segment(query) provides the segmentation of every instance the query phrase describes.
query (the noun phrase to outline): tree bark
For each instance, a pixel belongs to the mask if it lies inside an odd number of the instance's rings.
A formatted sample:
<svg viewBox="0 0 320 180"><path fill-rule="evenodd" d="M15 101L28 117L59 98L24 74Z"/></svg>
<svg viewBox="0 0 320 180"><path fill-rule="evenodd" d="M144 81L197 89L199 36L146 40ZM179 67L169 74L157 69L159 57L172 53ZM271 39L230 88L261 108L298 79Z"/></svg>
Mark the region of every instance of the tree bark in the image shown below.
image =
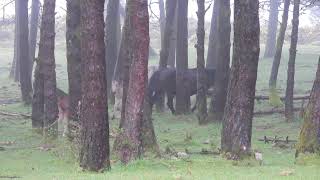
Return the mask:
<svg viewBox="0 0 320 180"><path fill-rule="evenodd" d="M204 50L204 46L205 32L204 28L205 16L205 0L197 0L198 8L197 14L198 18L197 35L197 42L196 46L197 52L197 115L199 123L200 124L206 124L207 122L207 106L206 93L207 95L206 88L206 74L205 69Z"/></svg>
<svg viewBox="0 0 320 180"><path fill-rule="evenodd" d="M291 43L289 51L289 57L287 75L286 99L285 102L285 113L286 121L288 122L292 122L293 120L294 113L293 108L294 110L293 101L294 81L295 67L295 63L297 47L298 38L299 18L299 10L300 0L294 0L294 4L293 15L292 24Z"/></svg>
<svg viewBox="0 0 320 180"><path fill-rule="evenodd" d="M279 13L278 8L280 4L280 1L278 0L270 0L269 20L268 25L267 40L265 48L264 57L265 58L270 58L274 56L276 49L276 39L278 23L278 15Z"/></svg>
<svg viewBox="0 0 320 180"><path fill-rule="evenodd" d="M188 94L188 85L186 79L185 74L188 68L188 0L179 0L177 3L178 8L177 9L177 33L176 56L176 60L177 58L176 67L176 113L179 114L184 114L189 112L190 110L190 97Z"/></svg>
<svg viewBox="0 0 320 180"><path fill-rule="evenodd" d="M31 64L29 53L28 35L29 30L28 25L28 0L17 0L16 3L18 10L17 17L18 15L17 31L18 35L17 44L17 62L20 63L19 72L20 70L20 85L21 89L22 99L26 104L30 104L31 102L32 87L30 67L30 62Z"/></svg>
<svg viewBox="0 0 320 180"><path fill-rule="evenodd" d="M118 36L120 20L119 7L120 2L115 0L110 0L107 5L107 9L105 33L106 56L105 59L107 67L106 71L107 83L107 90L109 97L113 96L112 95L111 90L112 78L114 71L115 65L117 60L118 54L119 41ZM115 99L113 98L107 98L110 100Z"/></svg>
<svg viewBox="0 0 320 180"><path fill-rule="evenodd" d="M33 66L35 58L36 46L37 40L38 26L39 22L39 18L40 4L39 0L32 0L31 14L30 23L29 41L30 55L30 68L29 70L32 75Z"/></svg>
<svg viewBox="0 0 320 180"><path fill-rule="evenodd" d="M176 59L176 43L177 27L177 5L175 11L174 15L173 30L173 32L171 34L170 41L169 50L168 65L171 67L175 67Z"/></svg>
<svg viewBox="0 0 320 180"><path fill-rule="evenodd" d="M32 118L31 116L32 122L32 127L38 129L42 129L44 126L44 84L43 73L40 71L42 70L41 63L38 59L37 61L34 73L34 79L33 86L34 92L33 90L32 107Z"/></svg>
<svg viewBox="0 0 320 180"><path fill-rule="evenodd" d="M160 59L159 63L159 67L160 69L165 68L167 67L170 50L170 42L172 35L174 31L174 19L176 11L177 1L178 0L168 0L170 1L166 1L166 17L164 33L163 37L161 41Z"/></svg>
<svg viewBox="0 0 320 180"><path fill-rule="evenodd" d="M252 126L252 122L254 106L255 89L260 48L259 47L259 37L260 33L259 18L259 0L248 0L246 1L235 1L234 6L234 37L233 56L233 60L230 79L228 89L227 102L223 119L223 125L221 143L221 149L225 152L229 152L237 158L250 152L251 144Z"/></svg>
<svg viewBox="0 0 320 180"><path fill-rule="evenodd" d="M122 123L124 119L125 105L127 92L129 81L129 70L131 63L131 58L132 52L133 50L131 49L132 45L131 46L132 40L131 33L132 27L132 23L130 20L130 16L128 15L128 11L132 12L131 11L127 5L126 8L125 19L124 24L122 30L122 35L118 57L117 61L112 82L112 90L115 95L115 101L113 113L113 117L116 118L120 119L120 127L122 127Z"/></svg>
<svg viewBox="0 0 320 180"><path fill-rule="evenodd" d="M160 150L158 145L156 137L152 120L152 105L150 102L149 96L147 95L148 89L147 91L148 86L146 86L144 100L143 116L141 132L141 137L143 153L145 154L147 152L155 153L159 155L160 154Z"/></svg>
<svg viewBox="0 0 320 180"><path fill-rule="evenodd" d="M282 50L284 42L285 34L287 26L288 16L289 9L290 5L290 0L285 0L284 2L284 6L282 18L282 22L280 28L277 40L276 50L273 61L272 68L269 80L270 96L270 100L271 104L276 104L278 95L277 94L276 90L276 86L278 74L279 67L281 59Z"/></svg>
<svg viewBox="0 0 320 180"><path fill-rule="evenodd" d="M210 113L210 121L222 121L227 97L228 84L229 80L230 62L230 34L231 30L230 17L231 12L230 11L230 0L219 0L215 2L218 7L219 11L217 17L217 33L216 40L218 41L217 45L216 58L217 56L215 68L216 70L214 79L215 85L215 92L211 99L209 115Z"/></svg>
<svg viewBox="0 0 320 180"><path fill-rule="evenodd" d="M131 24L131 46L130 48L132 52L132 64L130 68L130 74L128 90L128 95L125 104L125 115L121 127L123 131L118 136L116 141L121 143L116 146L116 148L122 163L127 164L128 162L140 157L142 150L142 145L141 134L143 118L143 105L144 101L146 84L147 80L149 43L149 25L148 4L148 0L127 0L127 10L126 15Z"/></svg>
<svg viewBox="0 0 320 180"><path fill-rule="evenodd" d="M70 113L68 118L71 120L78 121L78 105L81 100L81 86L82 64L80 49L80 17L81 13L80 8L80 1L72 0L67 1L67 8L66 29L66 33L67 55L67 67L68 73L69 95L69 111Z"/></svg>
<svg viewBox="0 0 320 180"><path fill-rule="evenodd" d="M15 23L14 38L14 54L13 58L10 72L9 77L15 80L16 82L16 75L15 71L17 62L16 63L17 59L17 52L16 54L17 50L17 25L16 27L17 21L17 16L15 16Z"/></svg>
<svg viewBox="0 0 320 180"><path fill-rule="evenodd" d="M15 27L14 44L14 57L11 72L13 72L14 81L17 82L21 81L20 80L20 62L18 60L18 42L17 42L19 38L18 31L18 27L19 15L18 17L19 12L18 1L15 1Z"/></svg>
<svg viewBox="0 0 320 180"><path fill-rule="evenodd" d="M44 96L44 132L45 136L49 136L56 137L58 128L57 120L58 116L57 98L56 91L56 84L55 61L54 55L55 35L55 0L45 0L43 6L43 11L41 23L40 36L39 54L38 56L40 64L41 72L43 76L44 88L43 86Z"/></svg>
<svg viewBox="0 0 320 180"><path fill-rule="evenodd" d="M163 38L164 34L165 24L166 20L165 13L164 0L160 0L158 1L159 5L159 17L160 29L161 39Z"/></svg>
<svg viewBox="0 0 320 180"><path fill-rule="evenodd" d="M217 20L219 12L219 9L217 5L217 1L214 1L214 5L211 20L211 25L209 37L208 51L207 56L206 67L209 68L215 68L216 60L215 58L216 48L217 50L216 46L218 41L216 40L218 28L217 24Z"/></svg>
<svg viewBox="0 0 320 180"><path fill-rule="evenodd" d="M80 19L81 39L81 55L83 62L83 73L81 87L82 91L82 95L80 115L80 122L81 126L80 135L80 153L79 157L80 161L80 166L84 169L92 171L99 171L105 168L110 169L109 150L109 134L108 111L107 102L106 79L105 49L104 38L104 18L103 14L104 8L104 0L82 0L80 6L81 15Z"/></svg>
<svg viewBox="0 0 320 180"><path fill-rule="evenodd" d="M312 153L316 153L320 152L320 58L319 56L318 68L316 76L310 96L310 99L303 116L304 121L300 133L299 141L297 145L297 153L305 153L307 152Z"/></svg>

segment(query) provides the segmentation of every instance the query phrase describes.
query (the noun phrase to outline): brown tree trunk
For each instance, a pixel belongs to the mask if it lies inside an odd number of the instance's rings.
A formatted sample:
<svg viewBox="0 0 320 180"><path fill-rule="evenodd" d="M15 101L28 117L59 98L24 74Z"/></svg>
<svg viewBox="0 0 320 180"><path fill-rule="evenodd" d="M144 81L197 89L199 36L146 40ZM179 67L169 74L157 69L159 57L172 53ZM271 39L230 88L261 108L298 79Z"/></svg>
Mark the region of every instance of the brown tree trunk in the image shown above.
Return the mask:
<svg viewBox="0 0 320 180"><path fill-rule="evenodd" d="M234 37L233 56L233 60L230 79L228 89L227 101L223 121L223 125L221 143L221 149L225 152L229 152L237 158L249 152L251 147L252 123L254 105L255 89L260 48L259 47L259 37L260 33L259 18L259 0L248 0L246 1L235 1L234 6Z"/></svg>
<svg viewBox="0 0 320 180"><path fill-rule="evenodd" d="M120 1L110 0L107 5L107 9L105 33L106 56L105 58L107 67L106 71L107 83L107 87L108 97L112 96L111 89L112 79L116 62L117 60L118 54L118 50L119 44L118 46L119 41L118 36L119 27L118 25L120 20L119 7ZM108 98L109 100L113 100L115 98Z"/></svg>
<svg viewBox="0 0 320 180"><path fill-rule="evenodd" d="M141 137L143 153L149 152L159 154L160 152L159 146L158 146L156 137L152 120L152 106L150 102L149 96L147 95L148 89L147 91L148 86L146 86L145 90L144 105L143 112L143 116L141 132Z"/></svg>
<svg viewBox="0 0 320 180"><path fill-rule="evenodd" d="M161 43L160 57L159 66L160 69L165 68L167 67L169 54L170 52L170 40L174 31L174 18L176 9L177 1L178 0L169 0L171 1L166 1L166 17L164 33Z"/></svg>
<svg viewBox="0 0 320 180"><path fill-rule="evenodd" d="M80 122L81 126L80 135L80 153L79 157L80 161L80 166L84 169L92 171L99 171L105 168L110 169L109 150L109 130L108 115L107 98L105 68L106 70L105 57L104 30L104 19L103 14L104 8L104 1L98 0L83 0L80 5L81 17L80 17L81 41L81 54L83 66L82 81L81 85L82 93L80 116Z"/></svg>
<svg viewBox="0 0 320 180"><path fill-rule="evenodd" d="M312 153L316 153L320 152L320 58L319 56L318 68L316 76L310 96L310 99L303 116L304 121L300 133L299 141L297 145L297 153L305 153L307 152Z"/></svg>
<svg viewBox="0 0 320 180"><path fill-rule="evenodd" d="M56 84L55 61L54 55L55 35L55 0L45 0L43 6L43 11L41 23L40 36L39 53L38 57L40 62L41 74L43 75L44 87L44 126L45 130L44 132L46 136L51 136L55 137L57 134L58 126L57 121L58 115L58 111L56 91Z"/></svg>
<svg viewBox="0 0 320 180"><path fill-rule="evenodd" d="M175 11L174 15L173 30L173 32L171 33L169 49L168 64L171 67L175 67L176 59L176 43L177 27L177 5Z"/></svg>
<svg viewBox="0 0 320 180"><path fill-rule="evenodd" d="M188 68L188 0L179 0L177 3L178 8L177 9L177 35L176 56L176 60L177 58L176 65L176 113L179 114L184 114L189 112L190 110L190 97L188 91L188 85L186 79L185 74Z"/></svg>
<svg viewBox="0 0 320 180"><path fill-rule="evenodd" d="M112 90L115 96L115 102L113 112L113 117L116 118L120 119L120 127L122 127L122 123L124 119L125 105L128 86L129 80L129 70L131 63L132 47L131 43L132 43L131 37L132 23L130 20L130 16L127 15L128 11L131 11L127 5L126 8L126 12L125 21L122 29L122 33L120 47L113 78L112 83Z"/></svg>
<svg viewBox="0 0 320 180"><path fill-rule="evenodd" d="M67 55L67 67L68 73L69 95L69 112L70 112L69 116L70 120L78 121L78 105L81 98L81 85L82 65L80 49L80 17L81 13L80 8L80 1L70 0L72 1L67 1L67 8L66 29L66 33Z"/></svg>
<svg viewBox="0 0 320 180"><path fill-rule="evenodd" d="M131 38L132 60L132 64L130 68L130 76L128 90L128 95L126 99L125 106L125 114L123 122L121 127L123 130L117 137L117 142L121 143L117 145L116 149L119 155L121 162L127 164L128 162L140 157L142 150L141 132L142 128L143 116L143 105L145 93L146 84L147 80L148 62L149 42L149 25L148 4L148 0L127 0L127 7L126 18L130 21L132 29L131 29Z"/></svg>
<svg viewBox="0 0 320 180"><path fill-rule="evenodd" d="M278 0L270 0L269 20L268 25L267 40L264 54L264 58L270 58L274 56L276 49L276 39L278 23L278 15L279 13L278 8L280 4L280 1Z"/></svg>
<svg viewBox="0 0 320 180"><path fill-rule="evenodd" d="M41 63L38 59L37 61L34 73L33 91L32 106L32 118L31 116L32 122L32 127L38 129L42 129L44 126L44 85L43 72L41 72L42 68L41 67Z"/></svg>
<svg viewBox="0 0 320 180"><path fill-rule="evenodd" d="M285 114L286 120L287 122L291 122L293 121L294 113L293 98L294 84L295 64L297 46L298 38L299 17L299 10L300 0L294 0L294 4L293 15L292 24L291 43L289 53L290 51L288 65L286 94L285 107Z"/></svg>
<svg viewBox="0 0 320 180"><path fill-rule="evenodd" d="M210 105L210 112L209 110L210 121L222 121L227 97L228 84L229 80L230 58L230 34L231 30L230 17L231 12L230 11L230 0L219 0L214 4L218 7L219 11L217 15L217 33L216 40L218 41L217 45L216 58L217 56L215 68L216 70L214 79L215 85L215 92L212 97Z"/></svg>
<svg viewBox="0 0 320 180"><path fill-rule="evenodd" d="M15 16L15 23L14 38L14 54L13 58L10 72L9 77L15 80L15 72L16 66L17 56L16 52L17 48L17 42L16 44L17 40L16 42L17 38L17 27L16 29L17 25L16 27L17 20L17 16Z"/></svg>
<svg viewBox="0 0 320 180"><path fill-rule="evenodd" d="M211 20L211 25L209 37L208 51L207 55L206 66L208 68L215 68L216 61L215 56L217 48L216 46L217 44L217 40L216 40L218 29L217 20L219 12L219 9L217 5L217 1L214 1L214 5Z"/></svg>
<svg viewBox="0 0 320 180"><path fill-rule="evenodd" d="M170 53L170 46L172 35L174 31L174 19L177 2L177 0L172 0L170 1L166 1L166 10L167 8L166 15L165 26L163 32L163 36L161 36L161 48L160 52L159 69L161 69L166 68L168 64L168 60ZM158 112L163 112L164 110L164 101L165 103L164 95L162 92L159 96L159 100L156 103L156 108Z"/></svg>
<svg viewBox="0 0 320 180"><path fill-rule="evenodd" d="M197 35L197 42L196 46L197 50L197 115L199 122L199 124L206 124L207 122L207 103L206 96L207 92L206 81L205 62L204 57L204 46L205 32L204 28L205 16L205 0L197 0L198 8L197 14L198 18Z"/></svg>
<svg viewBox="0 0 320 180"><path fill-rule="evenodd" d="M17 30L18 35L17 44L17 62L20 63L19 72L20 70L20 80L22 99L25 103L29 104L31 103L32 87L30 67L30 63L31 63L29 54L28 33L29 35L28 20L28 0L17 0L16 3L18 10L17 17L18 15Z"/></svg>
<svg viewBox="0 0 320 180"><path fill-rule="evenodd" d="M36 46L37 40L38 26L39 22L39 18L40 4L39 0L32 0L31 14L30 23L29 41L29 45L30 51L29 49L30 57L30 68L29 70L32 75L33 66L35 58Z"/></svg>
<svg viewBox="0 0 320 180"><path fill-rule="evenodd" d="M159 19L160 27L161 39L162 39L164 35L165 23L166 19L165 18L165 13L164 0L160 0L158 1L159 5L159 16L160 14Z"/></svg>
<svg viewBox="0 0 320 180"><path fill-rule="evenodd" d="M280 28L277 40L276 50L273 61L272 68L269 80L270 96L270 103L274 105L277 105L279 101L278 96L276 91L276 87L278 72L281 58L282 50L284 42L285 34L287 26L288 16L289 8L290 4L290 0L285 0L284 2L284 6L282 18L282 22Z"/></svg>
<svg viewBox="0 0 320 180"><path fill-rule="evenodd" d="M20 62L18 60L18 42L17 42L19 37L18 32L18 27L19 15L18 17L19 12L18 1L15 1L15 26L14 43L14 57L11 72L13 72L13 77L15 82L19 82L20 80Z"/></svg>

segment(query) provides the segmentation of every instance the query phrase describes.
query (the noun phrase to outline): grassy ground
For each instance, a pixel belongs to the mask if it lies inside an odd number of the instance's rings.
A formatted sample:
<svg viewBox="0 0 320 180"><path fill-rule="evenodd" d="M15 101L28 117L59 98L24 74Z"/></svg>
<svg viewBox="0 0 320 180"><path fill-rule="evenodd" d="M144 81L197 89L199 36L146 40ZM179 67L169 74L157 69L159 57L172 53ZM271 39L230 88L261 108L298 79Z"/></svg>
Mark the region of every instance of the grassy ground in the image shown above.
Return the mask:
<svg viewBox="0 0 320 180"><path fill-rule="evenodd" d="M112 161L112 171L98 174L82 172L78 165L74 149L63 138L53 142L47 142L39 135L31 130L31 121L18 116L6 116L0 115L0 148L0 163L0 180L7 176L12 177L16 176L22 179L122 179L320 179L320 160L317 156L310 160L302 160L297 164L294 157L295 149L274 147L270 144L265 144L257 139L267 136L290 137L290 139L297 139L301 122L298 116L293 123L286 123L282 115L263 116L254 118L253 129L252 146L263 153L263 162L261 166L256 162L250 161L237 163L226 160L220 156L206 155L192 155L187 159L159 158L147 158L136 161L124 167L117 162ZM205 126L199 126L193 115L175 117L168 113L160 114L154 114L154 124L160 148L164 150L168 146L182 152L186 149L193 152L199 152L203 149L217 149L220 145L220 134L221 124L215 123ZM19 98L19 86L7 78L10 68L10 62L12 58L12 49L0 46L0 112L19 113L30 113L30 108L19 102L8 105L3 105L6 101ZM317 57L320 53L320 48L315 46L300 46L298 52L295 94L305 94L310 90L315 76ZM267 94L268 80L271 64L271 59L260 59L257 87L257 94ZM66 90L67 86L65 52L58 47L56 53L58 86ZM279 74L279 91L283 94L285 87L288 51L286 46ZM256 103L256 109L265 109L270 108L266 102ZM189 56L192 65L194 65L196 51L192 50ZM118 123L111 120L111 129L116 128ZM156 60L152 59L149 64L156 64ZM191 139L186 139L187 134L191 135ZM203 144L209 140L210 144ZM112 160L116 159L112 155Z"/></svg>

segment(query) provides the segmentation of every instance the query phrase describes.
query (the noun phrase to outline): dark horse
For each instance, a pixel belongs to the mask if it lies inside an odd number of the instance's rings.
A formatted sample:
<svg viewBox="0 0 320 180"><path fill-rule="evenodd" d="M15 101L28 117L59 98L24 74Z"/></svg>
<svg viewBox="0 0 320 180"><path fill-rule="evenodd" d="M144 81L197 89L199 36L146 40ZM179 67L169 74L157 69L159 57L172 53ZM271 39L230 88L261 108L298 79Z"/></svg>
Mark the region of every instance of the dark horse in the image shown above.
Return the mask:
<svg viewBox="0 0 320 180"><path fill-rule="evenodd" d="M165 93L167 96L167 105L174 115L175 111L173 104L173 98L175 97L176 93L176 69L174 68L166 68L164 69L155 71L152 75L149 81L148 88L148 95L150 99L151 106L158 100L159 100L160 95ZM195 68L193 69L189 69L184 72L184 81L186 84L189 96L191 96L197 93L197 69ZM213 69L205 69L206 73L206 80L207 78L206 88L208 89L214 85L214 78L215 70Z"/></svg>

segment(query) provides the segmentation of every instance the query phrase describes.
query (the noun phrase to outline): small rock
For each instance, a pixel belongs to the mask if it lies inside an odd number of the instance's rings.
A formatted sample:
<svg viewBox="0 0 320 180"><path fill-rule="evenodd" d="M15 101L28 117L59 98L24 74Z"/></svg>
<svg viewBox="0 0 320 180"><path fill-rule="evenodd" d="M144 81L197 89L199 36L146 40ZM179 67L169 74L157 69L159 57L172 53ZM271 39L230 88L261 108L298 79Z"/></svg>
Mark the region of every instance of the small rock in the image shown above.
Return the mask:
<svg viewBox="0 0 320 180"><path fill-rule="evenodd" d="M171 156L171 160L178 160L178 158L174 156Z"/></svg>
<svg viewBox="0 0 320 180"><path fill-rule="evenodd" d="M210 140L208 139L204 141L203 144L210 144Z"/></svg>
<svg viewBox="0 0 320 180"><path fill-rule="evenodd" d="M254 156L255 154L255 158L259 163L261 166L263 159L262 153L258 152L255 152Z"/></svg>
<svg viewBox="0 0 320 180"><path fill-rule="evenodd" d="M183 152L178 152L177 155L178 158L188 158L189 156L187 153Z"/></svg>
<svg viewBox="0 0 320 180"><path fill-rule="evenodd" d="M293 174L294 172L294 170L292 169L288 169L290 170L285 170L281 172L280 173L281 176L289 176Z"/></svg>

